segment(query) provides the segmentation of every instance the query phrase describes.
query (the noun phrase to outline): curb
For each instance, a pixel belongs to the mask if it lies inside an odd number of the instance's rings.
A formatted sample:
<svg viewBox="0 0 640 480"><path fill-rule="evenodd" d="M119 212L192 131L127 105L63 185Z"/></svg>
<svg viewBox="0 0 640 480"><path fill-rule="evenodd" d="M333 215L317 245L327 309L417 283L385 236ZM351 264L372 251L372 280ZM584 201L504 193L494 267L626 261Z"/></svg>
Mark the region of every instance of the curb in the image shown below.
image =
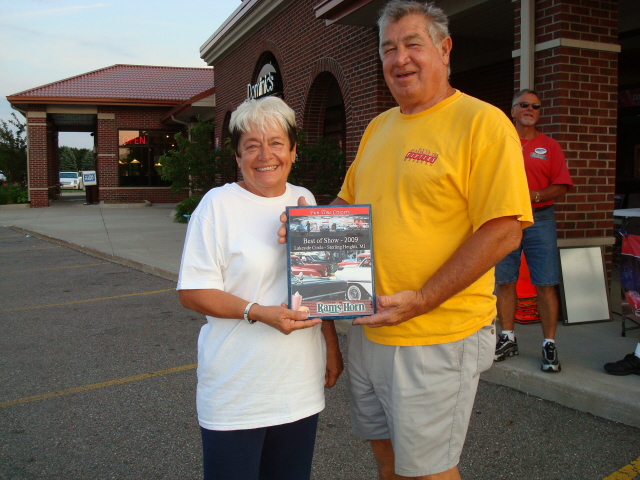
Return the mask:
<svg viewBox="0 0 640 480"><path fill-rule="evenodd" d="M140 208L153 206L151 202L147 200L143 200L143 203L120 203L108 204L103 201L100 201L100 208Z"/></svg>
<svg viewBox="0 0 640 480"><path fill-rule="evenodd" d="M0 205L0 210L10 210L19 209L30 208L30 203L24 203L20 204L12 204Z"/></svg>

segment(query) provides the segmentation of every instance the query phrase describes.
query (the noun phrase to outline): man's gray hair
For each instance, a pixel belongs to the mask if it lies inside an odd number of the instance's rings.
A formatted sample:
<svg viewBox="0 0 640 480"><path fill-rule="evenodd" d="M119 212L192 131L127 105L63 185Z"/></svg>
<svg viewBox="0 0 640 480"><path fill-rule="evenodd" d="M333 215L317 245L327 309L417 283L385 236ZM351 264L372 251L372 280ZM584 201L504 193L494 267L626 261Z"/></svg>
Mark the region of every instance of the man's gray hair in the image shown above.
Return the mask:
<svg viewBox="0 0 640 480"><path fill-rule="evenodd" d="M235 111L231 114L229 126L231 145L235 153L239 156L238 148L241 135L249 132L252 128L256 128L263 133L268 128L281 128L290 141L290 149L293 149L296 144L297 136L295 116L295 112L280 98L273 96L268 96L257 99L249 99L240 104Z"/></svg>
<svg viewBox="0 0 640 480"><path fill-rule="evenodd" d="M378 20L378 24L380 35L380 43L382 40L382 33L386 28L389 23L397 22L406 15L413 14L418 14L424 16L428 21L428 31L434 45L439 46L444 38L450 36L448 26L449 23L448 18L442 9L438 7L432 2L423 3L413 0L390 0L380 12Z"/></svg>
<svg viewBox="0 0 640 480"><path fill-rule="evenodd" d="M540 97L537 91L532 89L523 89L519 91L518 91L513 98L512 103L512 107L516 105L518 99L522 96L526 94L531 94L535 95L539 100Z"/></svg>

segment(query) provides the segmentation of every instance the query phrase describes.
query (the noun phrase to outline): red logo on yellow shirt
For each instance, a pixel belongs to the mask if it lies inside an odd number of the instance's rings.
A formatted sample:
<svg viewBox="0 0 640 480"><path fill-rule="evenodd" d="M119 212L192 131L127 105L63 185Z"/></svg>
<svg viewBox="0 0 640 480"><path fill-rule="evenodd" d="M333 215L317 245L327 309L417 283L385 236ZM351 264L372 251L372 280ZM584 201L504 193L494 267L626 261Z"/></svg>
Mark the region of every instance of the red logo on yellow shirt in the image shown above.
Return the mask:
<svg viewBox="0 0 640 480"><path fill-rule="evenodd" d="M414 150L410 150L405 156L404 161L410 161L430 165L434 163L438 158L438 153L433 153L429 150L425 149L416 149Z"/></svg>

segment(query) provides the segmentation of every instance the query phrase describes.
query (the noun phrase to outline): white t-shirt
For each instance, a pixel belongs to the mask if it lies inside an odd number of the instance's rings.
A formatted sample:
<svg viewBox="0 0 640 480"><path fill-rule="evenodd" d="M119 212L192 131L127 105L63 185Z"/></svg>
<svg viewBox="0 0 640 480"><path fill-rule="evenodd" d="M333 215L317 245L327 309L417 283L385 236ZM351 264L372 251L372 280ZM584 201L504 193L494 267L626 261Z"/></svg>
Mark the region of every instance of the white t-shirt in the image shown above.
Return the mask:
<svg viewBox="0 0 640 480"><path fill-rule="evenodd" d="M324 408L325 345L319 325L286 335L260 322L251 325L240 319L226 319L207 316L207 323L202 327L198 341L198 368L197 407L199 423L203 428L214 430L240 430L290 423L317 413ZM279 218L285 207L297 205L297 199L303 195L309 204L316 204L313 195L306 189L287 184L285 194L274 199L256 196L234 183L210 190L203 198L189 220L177 289L219 289L244 299L264 305L279 305L288 299L286 247L277 242L277 231L280 226Z"/></svg>

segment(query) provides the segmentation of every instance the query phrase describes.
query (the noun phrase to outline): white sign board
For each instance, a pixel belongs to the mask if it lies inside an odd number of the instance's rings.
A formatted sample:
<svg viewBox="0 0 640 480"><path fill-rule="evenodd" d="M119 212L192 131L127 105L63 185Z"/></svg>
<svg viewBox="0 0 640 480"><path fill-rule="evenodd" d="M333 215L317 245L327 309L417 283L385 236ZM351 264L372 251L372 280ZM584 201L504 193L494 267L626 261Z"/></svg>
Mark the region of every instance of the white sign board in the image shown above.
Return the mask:
<svg viewBox="0 0 640 480"><path fill-rule="evenodd" d="M611 321L611 316L606 281L606 277L601 247L581 247L577 248L563 248L559 249L562 280L560 288L566 312L565 324L583 323L597 321Z"/></svg>
<svg viewBox="0 0 640 480"><path fill-rule="evenodd" d="M97 185L97 178L96 171L82 171L84 185L87 186L93 186Z"/></svg>

